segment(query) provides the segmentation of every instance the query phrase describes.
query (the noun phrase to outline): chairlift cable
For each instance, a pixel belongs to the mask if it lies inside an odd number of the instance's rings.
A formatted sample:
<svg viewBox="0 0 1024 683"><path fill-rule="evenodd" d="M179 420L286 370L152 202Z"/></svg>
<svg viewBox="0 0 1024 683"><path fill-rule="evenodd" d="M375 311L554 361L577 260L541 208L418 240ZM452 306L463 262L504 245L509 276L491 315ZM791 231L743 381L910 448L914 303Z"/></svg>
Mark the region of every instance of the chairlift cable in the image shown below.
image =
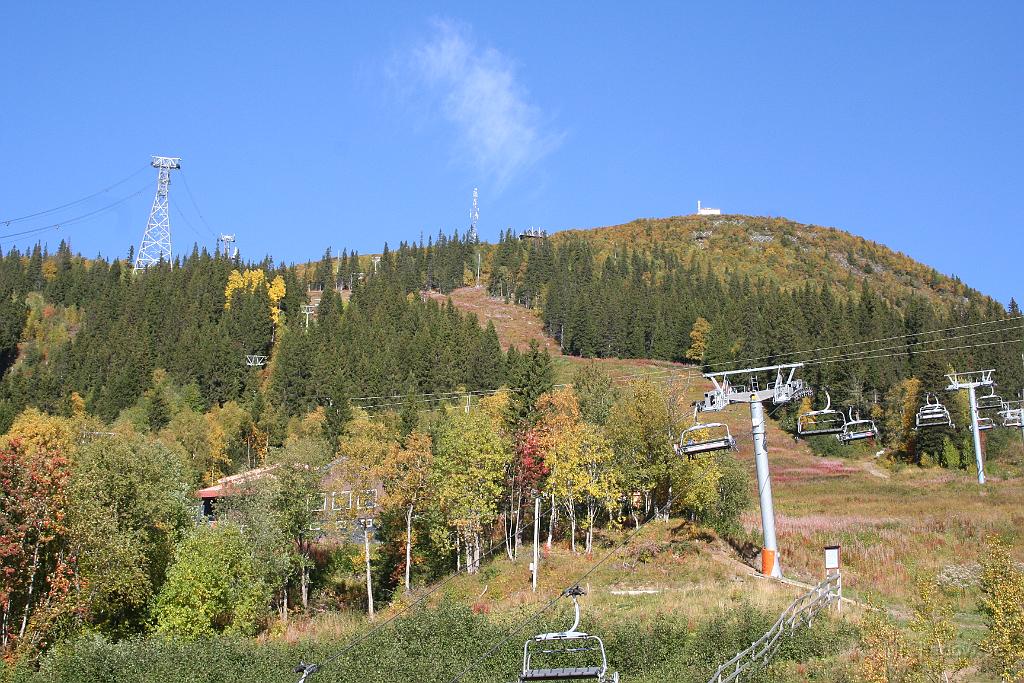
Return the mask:
<svg viewBox="0 0 1024 683"><path fill-rule="evenodd" d="M397 611L362 634L355 637L340 650L326 659L322 663L306 665L304 679L309 675L317 672L336 661L386 626L425 602L431 596L458 577L462 576L461 572L457 571L451 573L433 586L415 600L407 605L398 608ZM487 558L499 548L506 544L507 539L503 538L495 543L480 557L481 561ZM556 507L553 503L541 512L541 516L550 512ZM301 672L297 668L296 673Z"/></svg>
<svg viewBox="0 0 1024 683"><path fill-rule="evenodd" d="M194 226L177 204L173 204L172 207L176 211L178 216L182 219L188 228L202 241L204 237Z"/></svg>
<svg viewBox="0 0 1024 683"><path fill-rule="evenodd" d="M1012 343L1024 343L1024 339L1012 339L967 345L946 348L921 350L916 352L922 354L929 353L970 349ZM849 359L808 361L803 364L809 366L840 362L849 362ZM894 354L886 354L853 359L851 360L869 360L881 358L889 358L904 355L896 353Z"/></svg>
<svg viewBox="0 0 1024 683"><path fill-rule="evenodd" d="M881 351L900 350L907 349L909 353L920 353L920 351L912 349L918 345L943 343L983 335L1024 330L1024 325L1014 327L1003 328L996 330L986 330L930 340L925 340L893 346L872 349L811 359L807 361L803 361L805 365L815 362L837 359L858 360L861 355L876 353ZM895 355L905 355L899 353Z"/></svg>
<svg viewBox="0 0 1024 683"><path fill-rule="evenodd" d="M504 387L492 390L408 393L383 396L374 396L354 397L348 400L353 401L402 399L415 398L424 403L453 400L470 395L492 395L498 393L522 390L526 387ZM614 382L622 382L633 379L650 379L670 381L689 380L702 375L691 368L681 368L682 372L677 372L677 368L665 368L654 372L619 375L609 378ZM370 404L354 404L358 407L365 408L371 408L404 405L404 400L394 402ZM572 383L553 384L551 388L564 388L573 386ZM419 398L421 397L436 397L434 398Z"/></svg>
<svg viewBox="0 0 1024 683"><path fill-rule="evenodd" d="M73 206L103 194L133 178L149 168L149 163L145 166L140 168L128 176L98 191L83 197L59 206L14 218L0 220L0 224L6 226L32 218L48 214Z"/></svg>
<svg viewBox="0 0 1024 683"><path fill-rule="evenodd" d="M183 170L179 169L179 175L183 182L186 192L202 223L210 234L212 236L216 237L216 233L210 227L205 218L196 201L188 183L187 178Z"/></svg>
<svg viewBox="0 0 1024 683"><path fill-rule="evenodd" d="M907 338L907 337L927 335L967 328L976 327L1020 320L1024 320L1024 315L972 323L968 323L939 329L916 332L910 332L894 336L873 339L815 348L747 358L706 364L711 368L728 365L745 364L750 362L784 358L790 356L803 355L823 351Z"/></svg>
<svg viewBox="0 0 1024 683"><path fill-rule="evenodd" d="M513 626L500 641L495 644L452 679L448 683L460 683L466 676L474 671L480 664L488 659L499 649L513 638L524 628L550 609L558 600L565 596L568 590L581 584L608 560L621 550L625 548L632 539L652 521L657 517L650 517L632 531L618 544L607 552L593 566L572 582L554 598L530 615Z"/></svg>
<svg viewBox="0 0 1024 683"><path fill-rule="evenodd" d="M16 237L39 233L53 229L57 229L78 223L109 210L133 198L148 189L149 184L132 193L102 207L86 213L60 222L28 229L22 231L0 235L0 240Z"/></svg>

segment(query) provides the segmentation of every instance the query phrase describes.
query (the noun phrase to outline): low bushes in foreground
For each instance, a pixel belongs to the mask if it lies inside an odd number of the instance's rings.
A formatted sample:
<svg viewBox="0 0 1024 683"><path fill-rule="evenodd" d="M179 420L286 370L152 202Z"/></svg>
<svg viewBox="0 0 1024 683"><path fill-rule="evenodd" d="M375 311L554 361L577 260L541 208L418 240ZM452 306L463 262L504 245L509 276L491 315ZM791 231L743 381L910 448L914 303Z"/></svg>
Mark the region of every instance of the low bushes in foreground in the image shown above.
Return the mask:
<svg viewBox="0 0 1024 683"><path fill-rule="evenodd" d="M7 683L207 683L230 681L294 682L298 677L291 671L298 661L322 662L345 647L345 642L321 641L289 643L222 636L192 640L164 638L138 638L115 643L98 636L87 636L58 645L44 656L37 669L7 668ZM507 634L517 614L504 621L473 613L471 609L448 603L401 618L314 675L314 683L447 683ZM583 625L605 639L610 665L621 673L625 681L640 683L705 681L716 666L762 634L778 615L744 606L693 625L667 615L642 624L634 621ZM779 650L779 661L800 661L837 654L854 640L849 625L822 619L813 629L800 631ZM516 635L463 679L468 683L514 680L520 667L524 633ZM549 614L529 626L527 630L553 630L564 628L566 614ZM771 670L749 680L774 681Z"/></svg>

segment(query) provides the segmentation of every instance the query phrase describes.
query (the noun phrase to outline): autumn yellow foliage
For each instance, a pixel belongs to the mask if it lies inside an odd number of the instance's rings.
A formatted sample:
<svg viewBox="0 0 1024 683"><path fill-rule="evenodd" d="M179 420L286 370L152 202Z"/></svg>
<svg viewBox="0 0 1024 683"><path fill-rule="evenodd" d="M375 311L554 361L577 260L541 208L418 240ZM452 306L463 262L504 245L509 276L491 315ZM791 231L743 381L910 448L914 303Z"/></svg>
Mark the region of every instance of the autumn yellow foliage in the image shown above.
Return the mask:
<svg viewBox="0 0 1024 683"><path fill-rule="evenodd" d="M233 297L236 292L254 292L265 288L270 302L271 317L275 325L279 324L281 311L279 305L280 301L286 295L286 286L282 276L276 276L268 285L265 272L260 269L250 269L240 272L236 269L230 273L225 290L225 309L230 309Z"/></svg>
<svg viewBox="0 0 1024 683"><path fill-rule="evenodd" d="M982 649L990 655L997 664L1002 682L1024 681L1024 570L1011 558L1009 546L999 538L994 536L988 540L988 552L982 563L982 608L988 619L989 631L982 644Z"/></svg>

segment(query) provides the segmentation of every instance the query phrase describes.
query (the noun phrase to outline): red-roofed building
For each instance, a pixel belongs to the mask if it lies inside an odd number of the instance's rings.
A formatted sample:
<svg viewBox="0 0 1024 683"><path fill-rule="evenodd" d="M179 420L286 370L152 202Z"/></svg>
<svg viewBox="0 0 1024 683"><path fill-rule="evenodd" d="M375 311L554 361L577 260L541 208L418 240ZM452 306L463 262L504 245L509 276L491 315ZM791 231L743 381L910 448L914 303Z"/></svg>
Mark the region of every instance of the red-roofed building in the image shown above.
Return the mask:
<svg viewBox="0 0 1024 683"><path fill-rule="evenodd" d="M382 491L381 487L364 490L356 490L345 480L339 460L326 466L321 483L321 492L309 502L315 517L310 530L319 534L321 538L332 537L336 539L340 537L351 538L359 527L352 522L357 519L374 519L377 515L377 500ZM257 482L272 476L281 464L268 465L218 479L214 484L196 491L195 495L199 500L199 521L209 523L215 521L217 514L216 509L218 500L240 495L246 495Z"/></svg>

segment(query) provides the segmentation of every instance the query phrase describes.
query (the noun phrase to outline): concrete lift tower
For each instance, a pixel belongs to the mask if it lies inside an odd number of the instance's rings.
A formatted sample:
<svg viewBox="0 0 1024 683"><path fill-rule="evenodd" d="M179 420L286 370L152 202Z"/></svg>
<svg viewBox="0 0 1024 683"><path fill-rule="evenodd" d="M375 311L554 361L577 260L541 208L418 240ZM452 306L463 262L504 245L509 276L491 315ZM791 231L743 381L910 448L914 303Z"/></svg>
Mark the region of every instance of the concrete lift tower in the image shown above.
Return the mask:
<svg viewBox="0 0 1024 683"><path fill-rule="evenodd" d="M976 391L977 387L993 387L995 383L992 377L994 370L984 370L971 372L951 373L946 376L950 383L946 391L956 391L967 389L969 395L971 415L971 428L975 453L979 484L984 486L985 482L984 464L979 425L979 412Z"/></svg>
<svg viewBox="0 0 1024 683"><path fill-rule="evenodd" d="M714 388L705 394L704 400L696 404L700 411L720 411L734 403L748 403L750 408L757 480L763 533L762 571L766 575L777 578L782 576L775 529L775 520L768 457L766 427L763 402L770 400L775 405L785 404L813 393L803 380L794 378L796 369L803 367L803 363L795 363L715 373L705 373L704 377L711 381ZM761 389L758 374L775 373L775 380ZM738 376L748 376L749 386L733 384L731 379Z"/></svg>
<svg viewBox="0 0 1024 683"><path fill-rule="evenodd" d="M168 195L170 180L170 171L180 169L180 158L157 156L152 156L151 166L158 169L158 178L156 194L154 199L144 235L136 257L134 268L136 272L158 263L162 260L170 261L172 256Z"/></svg>

